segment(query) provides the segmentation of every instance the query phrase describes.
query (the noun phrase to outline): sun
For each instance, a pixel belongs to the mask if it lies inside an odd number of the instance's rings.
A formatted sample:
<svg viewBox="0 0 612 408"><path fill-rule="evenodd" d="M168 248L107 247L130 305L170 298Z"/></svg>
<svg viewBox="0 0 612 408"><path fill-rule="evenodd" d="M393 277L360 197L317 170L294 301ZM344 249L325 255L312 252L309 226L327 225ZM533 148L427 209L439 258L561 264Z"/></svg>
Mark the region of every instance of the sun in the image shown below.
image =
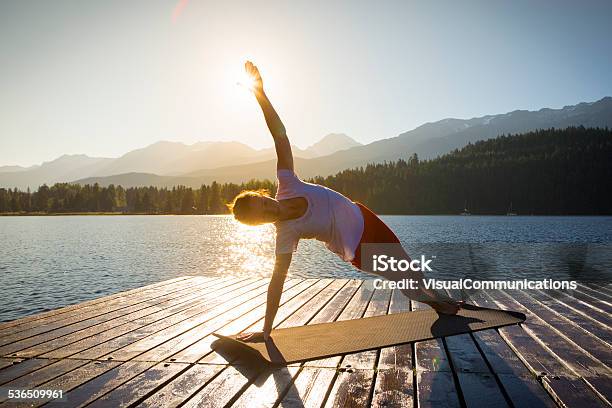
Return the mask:
<svg viewBox="0 0 612 408"><path fill-rule="evenodd" d="M241 72L236 82L237 84L238 85L250 91L254 90L255 83L255 79L250 75L245 72Z"/></svg>

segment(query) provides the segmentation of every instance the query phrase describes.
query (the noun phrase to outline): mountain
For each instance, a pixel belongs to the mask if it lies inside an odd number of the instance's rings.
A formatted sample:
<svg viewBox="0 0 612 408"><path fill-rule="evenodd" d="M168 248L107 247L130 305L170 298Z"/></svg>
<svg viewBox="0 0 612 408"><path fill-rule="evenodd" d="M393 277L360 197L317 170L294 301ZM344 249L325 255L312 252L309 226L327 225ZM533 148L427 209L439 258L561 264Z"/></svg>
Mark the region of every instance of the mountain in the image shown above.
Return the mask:
<svg viewBox="0 0 612 408"><path fill-rule="evenodd" d="M9 188L16 187L23 189L29 188L36 189L41 185L72 180L96 174L99 169L114 159L89 157L85 155L64 155L52 161L45 162L38 166L14 172L0 172L0 186Z"/></svg>
<svg viewBox="0 0 612 408"><path fill-rule="evenodd" d="M307 148L306 151L310 156L300 156L305 158L321 156L332 154L338 151L346 150L353 147L360 146L362 145L345 134L341 133L330 133L318 142Z"/></svg>
<svg viewBox="0 0 612 408"><path fill-rule="evenodd" d="M275 148L257 150L239 142L199 142L189 145L178 142L160 141L149 146L131 151L116 159L103 159L91 158L85 155L65 156L39 166L33 166L28 168L17 166L0 166L0 187L36 188L42 183L68 182L78 179L94 177L107 177L125 173L126 183L136 183L142 181L149 175L156 183L165 183L172 179L156 176L177 176L198 170L216 168L234 165L238 163L245 164L271 160L275 158ZM349 137L341 134L331 134L326 136L319 142L304 150L294 146L295 157L312 158L339 150L346 149L359 144ZM133 174L139 174L137 179Z"/></svg>
<svg viewBox="0 0 612 408"><path fill-rule="evenodd" d="M0 173L12 173L24 171L31 170L39 166L24 167L20 166L13 166L7 165L9 166L0 166Z"/></svg>
<svg viewBox="0 0 612 408"><path fill-rule="evenodd" d="M297 173L304 178L334 174L342 170L379 162L406 159L416 152L420 158L433 158L476 141L490 139L502 134L522 133L538 129L561 128L572 126L597 127L612 127L612 97L606 97L598 101L568 106L558 109L543 108L537 111L517 110L503 114L491 115L469 119L457 119L451 118L425 124L395 137L376 141L362 146L344 134L331 134L304 150L293 147ZM275 154L273 148L257 150L238 142L201 142L190 145L174 142L159 142L145 148L132 151L116 159L108 159L90 167L77 168L69 174L51 177L45 177L42 167L36 169L7 173L0 172L0 187L36 187L42 182L95 180L101 184L109 184L107 177L112 176L113 183L129 186L134 182L134 173L138 173L138 185L153 185L170 182L170 175L183 184L195 186L215 180L219 182L239 182L255 178L275 179Z"/></svg>
<svg viewBox="0 0 612 408"><path fill-rule="evenodd" d="M538 111L519 110L503 114L486 116L464 120L460 119L445 119L437 122L427 123L393 138L385 139L333 153L329 155L295 162L295 168L300 177L307 178L334 174L345 169L363 166L367 164L408 158L416 152L421 159L433 158L477 141L491 139L503 134L522 133L538 129L557 128L565 128L570 126L607 127L612 128L612 97L606 97L596 102L582 103L557 109L542 109ZM239 182L254 178L265 178L274 179L275 175L274 161L223 167L215 169L204 169L184 175L198 178L203 182L208 183L213 180L220 182Z"/></svg>

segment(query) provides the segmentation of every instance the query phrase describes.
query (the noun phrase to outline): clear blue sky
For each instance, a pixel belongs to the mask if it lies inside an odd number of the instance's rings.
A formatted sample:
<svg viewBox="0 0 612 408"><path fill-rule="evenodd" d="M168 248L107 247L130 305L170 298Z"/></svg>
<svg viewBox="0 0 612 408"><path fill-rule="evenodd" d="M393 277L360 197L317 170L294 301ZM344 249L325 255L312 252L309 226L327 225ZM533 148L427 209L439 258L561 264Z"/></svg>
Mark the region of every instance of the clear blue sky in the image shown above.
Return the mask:
<svg viewBox="0 0 612 408"><path fill-rule="evenodd" d="M364 143L393 136L427 122L449 117L466 118L521 109L555 108L612 95L612 1L380 1L187 1L180 13L176 11L179 1L24 1L0 2L0 164L30 165L68 153L113 157L163 139L191 143L201 140L238 140L259 148L272 145L253 97L235 85L244 58L251 58L261 68L268 93L280 113L294 144L305 147L331 132L343 132Z"/></svg>

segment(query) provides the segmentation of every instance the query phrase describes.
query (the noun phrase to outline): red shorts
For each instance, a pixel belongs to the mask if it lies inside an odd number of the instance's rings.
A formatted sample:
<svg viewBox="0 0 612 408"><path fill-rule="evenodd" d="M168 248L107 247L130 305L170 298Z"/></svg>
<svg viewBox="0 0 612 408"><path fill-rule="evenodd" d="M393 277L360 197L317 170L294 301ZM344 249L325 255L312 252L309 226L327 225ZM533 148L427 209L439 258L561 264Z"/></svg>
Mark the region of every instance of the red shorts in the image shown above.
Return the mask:
<svg viewBox="0 0 612 408"><path fill-rule="evenodd" d="M357 202L363 216L364 222L364 228L362 236L355 252L355 256L351 263L357 268L361 269L361 244L368 243L400 243L400 241L393 231L375 214L365 206Z"/></svg>

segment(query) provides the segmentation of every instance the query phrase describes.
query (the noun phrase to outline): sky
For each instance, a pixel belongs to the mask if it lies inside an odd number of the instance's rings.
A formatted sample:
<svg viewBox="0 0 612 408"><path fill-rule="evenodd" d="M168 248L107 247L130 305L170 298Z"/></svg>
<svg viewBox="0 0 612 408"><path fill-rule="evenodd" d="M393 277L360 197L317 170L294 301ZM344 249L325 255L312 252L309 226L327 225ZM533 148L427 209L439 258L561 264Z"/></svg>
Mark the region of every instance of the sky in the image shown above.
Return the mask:
<svg viewBox="0 0 612 408"><path fill-rule="evenodd" d="M205 1L201 0L89 1L24 1L0 2L0 165L33 165L68 153L111 158L162 140L190 143L207 140L236 140L260 149L273 145L254 97L237 84L246 58L260 66L266 91L281 116L292 143L305 148L329 133L343 132L362 143L392 137L425 123L450 117L469 118L521 109L559 108L612 95L612 2L608 1L326 1Z"/></svg>

